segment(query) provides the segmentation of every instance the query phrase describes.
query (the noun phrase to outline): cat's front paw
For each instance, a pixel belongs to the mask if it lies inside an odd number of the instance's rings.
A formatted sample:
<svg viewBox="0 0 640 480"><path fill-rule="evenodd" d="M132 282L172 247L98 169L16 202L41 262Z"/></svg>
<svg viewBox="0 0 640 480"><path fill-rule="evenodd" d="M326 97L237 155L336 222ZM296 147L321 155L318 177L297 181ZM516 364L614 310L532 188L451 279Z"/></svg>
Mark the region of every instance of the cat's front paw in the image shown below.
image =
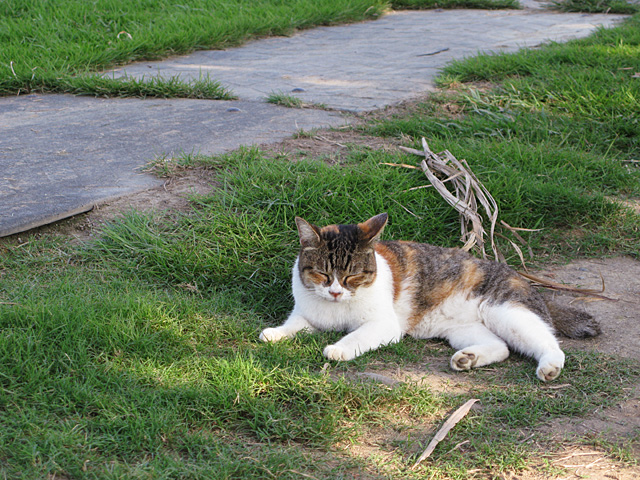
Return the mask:
<svg viewBox="0 0 640 480"><path fill-rule="evenodd" d="M330 360L342 361L346 361L351 360L356 357L355 352L347 350L340 346L336 345L330 345L324 348L323 355Z"/></svg>
<svg viewBox="0 0 640 480"><path fill-rule="evenodd" d="M455 353L452 357L450 362L451 368L457 371L469 370L475 366L478 360L478 356L471 352L462 350Z"/></svg>
<svg viewBox="0 0 640 480"><path fill-rule="evenodd" d="M536 373L538 378L543 381L550 381L555 379L559 376L564 364L565 357L563 351L553 352L553 353L544 355L540 360Z"/></svg>
<svg viewBox="0 0 640 480"><path fill-rule="evenodd" d="M288 337L281 329L277 328L266 328L260 333L259 339L264 342L274 342L279 341Z"/></svg>

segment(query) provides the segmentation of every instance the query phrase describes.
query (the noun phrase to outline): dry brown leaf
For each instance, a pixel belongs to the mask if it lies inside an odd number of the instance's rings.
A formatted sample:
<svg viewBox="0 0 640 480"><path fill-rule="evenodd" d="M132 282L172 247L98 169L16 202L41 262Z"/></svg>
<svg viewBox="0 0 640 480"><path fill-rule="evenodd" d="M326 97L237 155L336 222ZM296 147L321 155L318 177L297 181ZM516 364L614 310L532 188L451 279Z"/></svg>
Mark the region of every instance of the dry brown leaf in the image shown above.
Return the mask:
<svg viewBox="0 0 640 480"><path fill-rule="evenodd" d="M438 443L444 439L448 433L460 420L466 416L473 405L480 400L477 399L470 399L453 413L442 426L438 431L425 450L415 463L411 469L416 469L418 465L431 455L431 454L435 449Z"/></svg>

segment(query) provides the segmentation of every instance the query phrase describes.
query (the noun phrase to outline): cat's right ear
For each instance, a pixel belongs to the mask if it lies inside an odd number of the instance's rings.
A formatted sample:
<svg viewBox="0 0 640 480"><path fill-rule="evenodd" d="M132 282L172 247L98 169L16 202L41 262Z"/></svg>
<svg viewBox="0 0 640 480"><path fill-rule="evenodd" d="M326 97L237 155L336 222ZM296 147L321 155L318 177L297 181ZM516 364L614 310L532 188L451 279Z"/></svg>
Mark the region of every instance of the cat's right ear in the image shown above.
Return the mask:
<svg viewBox="0 0 640 480"><path fill-rule="evenodd" d="M299 217L296 217L295 220L297 226L300 239L301 246L304 248L317 248L320 243L319 228L309 223L305 220Z"/></svg>
<svg viewBox="0 0 640 480"><path fill-rule="evenodd" d="M358 224L358 226L361 232L361 237L362 241L369 243L375 242L379 239L386 224L388 219L388 213L382 213L375 216L362 223Z"/></svg>

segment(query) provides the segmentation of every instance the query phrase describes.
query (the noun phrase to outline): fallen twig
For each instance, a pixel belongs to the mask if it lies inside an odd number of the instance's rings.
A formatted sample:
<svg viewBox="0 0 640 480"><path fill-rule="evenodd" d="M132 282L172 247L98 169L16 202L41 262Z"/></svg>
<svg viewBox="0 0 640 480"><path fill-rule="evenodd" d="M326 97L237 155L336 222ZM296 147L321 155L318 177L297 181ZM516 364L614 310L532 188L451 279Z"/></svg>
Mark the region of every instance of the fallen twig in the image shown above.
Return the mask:
<svg viewBox="0 0 640 480"><path fill-rule="evenodd" d="M546 390L556 390L565 388L573 386L570 384L561 384L559 385L550 385L542 386L539 388Z"/></svg>
<svg viewBox="0 0 640 480"><path fill-rule="evenodd" d="M410 165L402 163L398 164L399 163L392 163L382 162L379 164L389 166L399 167L418 170L420 168L414 165ZM399 147L404 150L407 147Z"/></svg>
<svg viewBox="0 0 640 480"><path fill-rule="evenodd" d="M524 272L518 271L519 274L531 281L534 286L540 286L548 289L581 294L589 297L593 297L605 300L616 301L618 300L602 295L605 290L604 278L601 277L602 282L602 286L601 290L591 289L587 289L569 286L538 277Z"/></svg>
<svg viewBox="0 0 640 480"><path fill-rule="evenodd" d="M456 445L451 449L442 456L444 456L449 454L456 450L462 446L466 444L470 443L470 440L466 440L461 442Z"/></svg>
<svg viewBox="0 0 640 480"><path fill-rule="evenodd" d="M427 53L415 55L418 57L427 56L431 56L447 51L449 51L449 47L445 47L435 51Z"/></svg>
<svg viewBox="0 0 640 480"><path fill-rule="evenodd" d="M315 135L314 138L325 142L330 144L335 145L342 148L347 148L347 146L343 144L336 142L325 137L320 135Z"/></svg>
<svg viewBox="0 0 640 480"><path fill-rule="evenodd" d="M558 459L556 459L551 462L556 463L569 459L580 456L587 456L602 455L600 454L602 453L593 451L594 452L574 452L568 455Z"/></svg>
<svg viewBox="0 0 640 480"><path fill-rule="evenodd" d="M480 400L476 399L470 399L453 413L442 426L428 445L425 450L412 467L412 469L416 469L418 465L431 455L438 443L444 439L448 433L461 419L465 417L474 404Z"/></svg>

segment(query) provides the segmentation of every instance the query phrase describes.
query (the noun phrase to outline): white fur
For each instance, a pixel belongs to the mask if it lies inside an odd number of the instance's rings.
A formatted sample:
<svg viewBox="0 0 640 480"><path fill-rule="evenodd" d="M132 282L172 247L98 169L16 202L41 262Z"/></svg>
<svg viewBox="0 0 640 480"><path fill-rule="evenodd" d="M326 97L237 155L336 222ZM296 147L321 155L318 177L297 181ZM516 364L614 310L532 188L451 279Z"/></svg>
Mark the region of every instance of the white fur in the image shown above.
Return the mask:
<svg viewBox="0 0 640 480"><path fill-rule="evenodd" d="M264 329L260 336L262 341L276 341L293 336L300 331L333 330L350 332L335 344L327 346L322 353L331 360L349 360L383 345L398 342L405 333L418 338L446 338L457 351L451 358L451 367L456 370L464 370L504 360L509 356L509 347L519 352L533 357L538 361L537 376L544 382L558 377L564 363L564 357L551 328L536 314L521 306L508 303L496 305L459 293L450 297L430 312L412 328L409 327L412 310L411 300L412 292L403 284L395 303L393 299L393 280L390 267L382 256L376 254L377 276L372 285L360 288L353 294L334 278L329 287L317 285L312 292L304 286L299 276L297 259L294 266L292 285L295 302L294 308L286 322L281 327Z"/></svg>

